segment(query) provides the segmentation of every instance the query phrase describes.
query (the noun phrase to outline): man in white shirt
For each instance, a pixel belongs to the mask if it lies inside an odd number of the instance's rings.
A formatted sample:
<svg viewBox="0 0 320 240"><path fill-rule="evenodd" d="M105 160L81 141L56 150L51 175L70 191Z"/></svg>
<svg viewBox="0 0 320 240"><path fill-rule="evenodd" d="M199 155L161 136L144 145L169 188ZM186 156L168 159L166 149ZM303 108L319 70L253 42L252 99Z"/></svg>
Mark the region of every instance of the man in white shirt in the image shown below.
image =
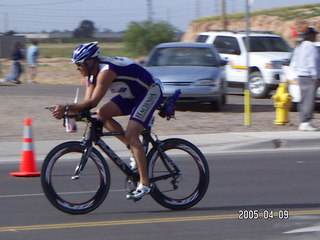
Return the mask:
<svg viewBox="0 0 320 240"><path fill-rule="evenodd" d="M301 92L301 101L299 105L300 117L300 124L298 129L302 131L315 131L319 130L310 123L313 118L313 114L315 102L316 92L320 78L320 55L314 43L316 41L316 37L318 33L313 27L308 27L302 34L303 40L296 48L293 54L290 66L291 65L298 76L298 80Z"/></svg>
<svg viewBox="0 0 320 240"><path fill-rule="evenodd" d="M28 82L31 83L35 83L35 79L37 72L37 59L39 55L39 51L38 42L39 41L33 40L31 45L27 48L27 63L29 67L29 78Z"/></svg>

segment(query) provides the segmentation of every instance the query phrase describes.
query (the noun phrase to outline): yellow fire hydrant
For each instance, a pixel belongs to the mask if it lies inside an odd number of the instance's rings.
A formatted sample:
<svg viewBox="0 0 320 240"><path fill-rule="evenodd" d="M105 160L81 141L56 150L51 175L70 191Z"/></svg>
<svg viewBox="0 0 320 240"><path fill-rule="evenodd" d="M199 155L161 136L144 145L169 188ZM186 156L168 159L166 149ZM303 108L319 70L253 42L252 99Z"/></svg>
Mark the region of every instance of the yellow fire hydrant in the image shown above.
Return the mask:
<svg viewBox="0 0 320 240"><path fill-rule="evenodd" d="M280 83L276 91L276 94L273 95L272 98L274 101L274 105L276 109L276 119L274 120L274 124L280 125L284 125L288 123L289 123L289 112L291 104L291 100L292 98L289 93L288 91L287 84L285 83Z"/></svg>

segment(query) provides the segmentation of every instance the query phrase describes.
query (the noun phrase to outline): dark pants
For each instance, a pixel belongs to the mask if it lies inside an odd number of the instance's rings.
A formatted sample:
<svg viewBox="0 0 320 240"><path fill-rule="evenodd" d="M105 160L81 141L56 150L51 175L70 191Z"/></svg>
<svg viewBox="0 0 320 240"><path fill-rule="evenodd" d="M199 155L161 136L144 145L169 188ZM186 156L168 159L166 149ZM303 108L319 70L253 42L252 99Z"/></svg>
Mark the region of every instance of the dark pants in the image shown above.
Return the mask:
<svg viewBox="0 0 320 240"><path fill-rule="evenodd" d="M23 71L21 63L17 61L13 61L12 64L11 68L11 72L9 76L5 78L5 81L19 81L19 78L21 74Z"/></svg>
<svg viewBox="0 0 320 240"><path fill-rule="evenodd" d="M310 77L299 77L298 80L300 88L301 94L301 101L299 105L300 119L301 122L308 122L312 120L313 118L313 114L314 110L316 93L318 85L318 82Z"/></svg>

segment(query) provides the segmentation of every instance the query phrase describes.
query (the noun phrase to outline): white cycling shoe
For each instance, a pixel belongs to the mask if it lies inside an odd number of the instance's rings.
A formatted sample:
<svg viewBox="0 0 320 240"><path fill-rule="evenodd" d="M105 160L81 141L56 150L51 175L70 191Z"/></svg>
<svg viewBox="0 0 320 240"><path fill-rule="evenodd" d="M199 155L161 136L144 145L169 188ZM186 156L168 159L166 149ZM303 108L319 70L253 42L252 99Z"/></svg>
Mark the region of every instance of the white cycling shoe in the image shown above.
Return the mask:
<svg viewBox="0 0 320 240"><path fill-rule="evenodd" d="M137 170L138 169L136 161L134 157L132 156L130 157L130 161L129 165L131 170Z"/></svg>
<svg viewBox="0 0 320 240"><path fill-rule="evenodd" d="M151 192L151 188L140 183L139 183L138 187L130 194L129 194L125 197L129 200L132 199L130 200L135 200L135 201L139 200L146 195L147 195Z"/></svg>

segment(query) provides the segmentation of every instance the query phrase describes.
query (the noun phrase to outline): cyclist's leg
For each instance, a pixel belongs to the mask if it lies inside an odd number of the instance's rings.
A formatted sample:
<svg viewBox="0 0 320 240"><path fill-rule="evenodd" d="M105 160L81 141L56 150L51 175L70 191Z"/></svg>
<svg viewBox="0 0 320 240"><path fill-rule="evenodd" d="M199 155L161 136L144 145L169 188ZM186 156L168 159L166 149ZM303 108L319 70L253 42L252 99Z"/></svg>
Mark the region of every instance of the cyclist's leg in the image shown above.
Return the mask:
<svg viewBox="0 0 320 240"><path fill-rule="evenodd" d="M97 117L101 119L104 123L104 127L110 131L115 132L120 132L125 130L122 127L113 117L125 115L129 114L132 107L130 106L131 104L124 99L118 95L102 106L97 112ZM116 137L124 143L124 144L128 146L128 144L125 138L125 137L120 135Z"/></svg>
<svg viewBox="0 0 320 240"><path fill-rule="evenodd" d="M145 95L142 95L135 100L134 104L135 104L131 114L129 122L126 129L126 139L129 144L132 151L135 159L137 162L140 175L140 183L146 186L149 186L149 180L147 172L147 162L145 152L142 144L139 138L141 133L148 125L152 117L154 112L161 103L162 99L162 93L159 85L153 85Z"/></svg>
<svg viewBox="0 0 320 240"><path fill-rule="evenodd" d="M129 120L126 130L125 136L126 140L127 144L128 143L136 161L137 162L140 175L140 183L146 186L149 186L149 180L147 172L147 162L145 152L142 144L139 138L140 134L144 130L144 126L138 122L134 120Z"/></svg>

